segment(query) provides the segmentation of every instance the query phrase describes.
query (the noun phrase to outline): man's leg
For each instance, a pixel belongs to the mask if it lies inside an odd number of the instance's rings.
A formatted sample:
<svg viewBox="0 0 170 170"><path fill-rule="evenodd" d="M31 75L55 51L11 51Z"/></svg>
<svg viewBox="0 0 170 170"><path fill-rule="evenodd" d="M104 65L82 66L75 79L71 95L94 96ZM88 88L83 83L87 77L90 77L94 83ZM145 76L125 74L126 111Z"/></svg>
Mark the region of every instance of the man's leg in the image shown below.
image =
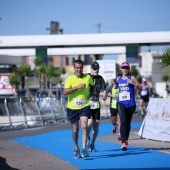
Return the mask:
<svg viewBox="0 0 170 170"><path fill-rule="evenodd" d="M88 125L88 117L84 116L82 116L80 117L82 132L82 157L86 157L89 156L89 155L86 148L87 140L87 133L88 129L87 131Z"/></svg>
<svg viewBox="0 0 170 170"><path fill-rule="evenodd" d="M74 148L79 148L78 145L78 140L79 126L79 121L76 122L71 124L72 128L72 137L74 144Z"/></svg>
<svg viewBox="0 0 170 170"><path fill-rule="evenodd" d="M87 131L88 127L88 117L84 116L82 116L80 117L82 132L82 149L86 149L87 136L88 132L87 134L88 129Z"/></svg>
<svg viewBox="0 0 170 170"><path fill-rule="evenodd" d="M140 99L140 109L141 113L140 117L143 117L144 115L144 111L143 106L144 100L142 99Z"/></svg>
<svg viewBox="0 0 170 170"><path fill-rule="evenodd" d="M87 139L86 148L89 149L90 147L90 134L92 126L93 121L92 116L89 120L88 118L88 122L87 135Z"/></svg>
<svg viewBox="0 0 170 170"><path fill-rule="evenodd" d="M93 120L93 126L92 139L91 143L94 144L98 134L99 130L99 126L100 120Z"/></svg>
<svg viewBox="0 0 170 170"><path fill-rule="evenodd" d="M78 141L79 127L79 121L76 122L71 124L72 128L72 137L74 144L74 158L78 158L81 157L80 154L80 150L78 145Z"/></svg>

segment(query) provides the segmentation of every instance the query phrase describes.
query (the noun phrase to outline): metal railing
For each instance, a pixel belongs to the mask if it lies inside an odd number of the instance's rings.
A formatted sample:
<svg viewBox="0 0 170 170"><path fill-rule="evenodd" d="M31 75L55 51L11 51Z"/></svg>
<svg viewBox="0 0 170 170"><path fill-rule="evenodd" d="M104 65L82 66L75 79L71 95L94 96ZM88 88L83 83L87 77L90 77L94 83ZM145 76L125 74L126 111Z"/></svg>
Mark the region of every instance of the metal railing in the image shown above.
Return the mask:
<svg viewBox="0 0 170 170"><path fill-rule="evenodd" d="M20 94L18 98L11 97L5 98L0 98L0 130L24 129L25 128L44 126L52 124L62 123L63 122L68 123L67 114L66 115L67 100L67 96L62 95L62 90L59 90L55 91L53 97L48 97L48 95L42 95L42 97L38 97L38 93L34 91L34 97L23 97L25 96ZM107 101L100 100L101 104L101 118L105 118L110 117L109 102L110 99L105 100Z"/></svg>
<svg viewBox="0 0 170 170"><path fill-rule="evenodd" d="M63 100L64 96L63 95L60 99L56 98L43 97L39 98L32 97L32 98L25 97L15 98L8 98L0 99L0 130L15 129L27 128L31 127L42 126L51 124L55 124L61 122L68 122L66 114L65 104L66 106L66 100Z"/></svg>

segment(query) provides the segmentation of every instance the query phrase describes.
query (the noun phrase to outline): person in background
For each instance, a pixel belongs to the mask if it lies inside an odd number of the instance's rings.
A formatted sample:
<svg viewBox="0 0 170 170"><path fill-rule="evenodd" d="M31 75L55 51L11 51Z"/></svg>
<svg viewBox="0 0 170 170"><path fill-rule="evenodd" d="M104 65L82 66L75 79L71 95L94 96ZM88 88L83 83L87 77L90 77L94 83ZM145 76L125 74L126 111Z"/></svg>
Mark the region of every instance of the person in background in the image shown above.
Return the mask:
<svg viewBox="0 0 170 170"><path fill-rule="evenodd" d="M89 155L86 149L87 134L88 120L91 116L89 98L89 87L94 85L94 83L90 75L84 74L83 73L83 62L80 60L75 60L74 65L74 75L69 75L66 80L63 93L64 95L68 95L67 114L68 120L70 121L72 129L72 137L74 144L74 158L85 157L89 156ZM79 123L79 119L81 124L82 132L82 154L80 157L80 150L78 144Z"/></svg>
<svg viewBox="0 0 170 170"><path fill-rule="evenodd" d="M144 117L145 113L144 112L144 108L145 106L145 111L148 105L149 99L149 93L151 92L151 88L150 87L147 83L146 79L144 78L142 78L142 85L141 83L142 90L143 91L139 92L140 96L140 110L141 112L140 117Z"/></svg>
<svg viewBox="0 0 170 170"><path fill-rule="evenodd" d="M130 67L129 63L125 62L123 62L120 67L121 73L122 71L122 76L119 76L117 79L118 86L119 92L117 100L117 107L120 118L121 123L120 128L121 135L122 145L121 147L122 151L126 151L128 148L128 141L130 133L132 116L135 111L136 107L135 94L135 86L140 92L141 90L141 86L137 79L133 76L130 73Z"/></svg>
<svg viewBox="0 0 170 170"><path fill-rule="evenodd" d="M107 97L106 92L106 84L102 76L98 75L99 71L100 68L98 63L97 62L93 62L91 65L91 74L90 74L95 84L91 89L89 93L94 95L90 98L90 107L91 115L92 115L90 119L88 119L88 128L87 143L86 147L88 150L89 148L91 152L95 152L97 151L95 147L95 142L99 131L100 115L100 101L99 103L100 92L102 92L102 99L105 100L106 100ZM90 133L92 128L93 128L91 142L90 139Z"/></svg>
<svg viewBox="0 0 170 170"><path fill-rule="evenodd" d="M115 133L116 133L118 127L118 132L117 139L120 140L121 140L120 129L120 119L118 114L117 105L118 89L118 85L116 81L116 78L111 85L106 89L107 91L107 96L110 97L110 107L111 121L114 127L113 126L112 132Z"/></svg>

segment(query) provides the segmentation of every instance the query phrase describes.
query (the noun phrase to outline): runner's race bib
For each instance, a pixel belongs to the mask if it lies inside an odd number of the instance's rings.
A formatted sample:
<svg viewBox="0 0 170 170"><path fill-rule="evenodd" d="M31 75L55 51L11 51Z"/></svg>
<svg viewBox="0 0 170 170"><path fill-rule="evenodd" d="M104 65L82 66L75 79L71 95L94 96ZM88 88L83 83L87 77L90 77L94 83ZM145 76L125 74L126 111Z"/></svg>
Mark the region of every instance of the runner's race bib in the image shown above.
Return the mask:
<svg viewBox="0 0 170 170"><path fill-rule="evenodd" d="M97 101L90 101L90 109L95 109L99 108L99 102Z"/></svg>
<svg viewBox="0 0 170 170"><path fill-rule="evenodd" d="M75 98L74 101L74 106L79 107L80 107L84 106L85 100L86 99L80 98Z"/></svg>
<svg viewBox="0 0 170 170"><path fill-rule="evenodd" d="M124 91L120 93L119 94L119 100L122 101L130 100L130 92Z"/></svg>
<svg viewBox="0 0 170 170"><path fill-rule="evenodd" d="M142 96L146 96L147 95L147 91L142 91L141 94Z"/></svg>

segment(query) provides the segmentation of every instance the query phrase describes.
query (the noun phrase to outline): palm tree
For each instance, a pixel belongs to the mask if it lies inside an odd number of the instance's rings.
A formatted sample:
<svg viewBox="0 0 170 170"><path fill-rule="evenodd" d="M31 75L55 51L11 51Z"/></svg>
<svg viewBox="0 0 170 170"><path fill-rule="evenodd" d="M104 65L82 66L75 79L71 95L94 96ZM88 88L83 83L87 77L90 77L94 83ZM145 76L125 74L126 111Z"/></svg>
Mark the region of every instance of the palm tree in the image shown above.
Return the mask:
<svg viewBox="0 0 170 170"><path fill-rule="evenodd" d="M46 67L47 82L48 86L47 84L48 91L48 95L49 97L52 96L52 78L55 77L59 77L60 73L56 70L56 68L50 65Z"/></svg>
<svg viewBox="0 0 170 170"><path fill-rule="evenodd" d="M43 89L43 82L42 78L43 80L42 75L44 74L41 73L42 69L42 65L44 65L45 64L43 58L39 56L36 56L34 60L33 59L34 66L35 64L35 69L34 70L35 76L39 78L39 83L40 91L43 91L44 87Z"/></svg>
<svg viewBox="0 0 170 170"><path fill-rule="evenodd" d="M166 48L168 49L163 50L163 55L161 59L162 59L162 61L160 65L161 65L161 68L164 68L170 65L170 48Z"/></svg>
<svg viewBox="0 0 170 170"><path fill-rule="evenodd" d="M136 66L131 66L131 74L136 77L139 82L143 81L142 80L142 78L139 72L136 68Z"/></svg>
<svg viewBox="0 0 170 170"><path fill-rule="evenodd" d="M169 85L168 87L167 83L169 79L169 77L165 72L162 76L162 80L166 83L166 87L167 93L169 90Z"/></svg>
<svg viewBox="0 0 170 170"><path fill-rule="evenodd" d="M28 85L28 76L30 76L33 72L31 68L28 64L25 63L21 64L18 68L18 73L20 77L24 79L26 87L26 89L28 97L32 97L31 96Z"/></svg>
<svg viewBox="0 0 170 170"><path fill-rule="evenodd" d="M65 78L66 73L66 69L63 67L62 66L59 70L61 74L61 80L62 80L61 84L63 85L66 77Z"/></svg>
<svg viewBox="0 0 170 170"><path fill-rule="evenodd" d="M131 66L131 73L133 76L138 77L139 73L137 69L136 70L136 66Z"/></svg>
<svg viewBox="0 0 170 170"><path fill-rule="evenodd" d="M39 74L40 89L40 95L39 93L40 97L44 92L44 90L48 88L47 85L47 81L46 70L47 66L44 62L43 64L39 66L38 70Z"/></svg>
<svg viewBox="0 0 170 170"><path fill-rule="evenodd" d="M164 50L163 51L162 61L160 65L161 65L161 68L164 68L169 66L170 64L170 48L167 48ZM169 85L168 87L167 83L169 79L169 77L166 73L162 75L162 79L166 84L166 90L168 94L169 92Z"/></svg>
<svg viewBox="0 0 170 170"><path fill-rule="evenodd" d="M10 75L9 82L12 86L14 86L15 89L14 96L17 97L17 92L18 86L20 83L20 77L19 79L18 75L15 74L17 73L13 73Z"/></svg>

